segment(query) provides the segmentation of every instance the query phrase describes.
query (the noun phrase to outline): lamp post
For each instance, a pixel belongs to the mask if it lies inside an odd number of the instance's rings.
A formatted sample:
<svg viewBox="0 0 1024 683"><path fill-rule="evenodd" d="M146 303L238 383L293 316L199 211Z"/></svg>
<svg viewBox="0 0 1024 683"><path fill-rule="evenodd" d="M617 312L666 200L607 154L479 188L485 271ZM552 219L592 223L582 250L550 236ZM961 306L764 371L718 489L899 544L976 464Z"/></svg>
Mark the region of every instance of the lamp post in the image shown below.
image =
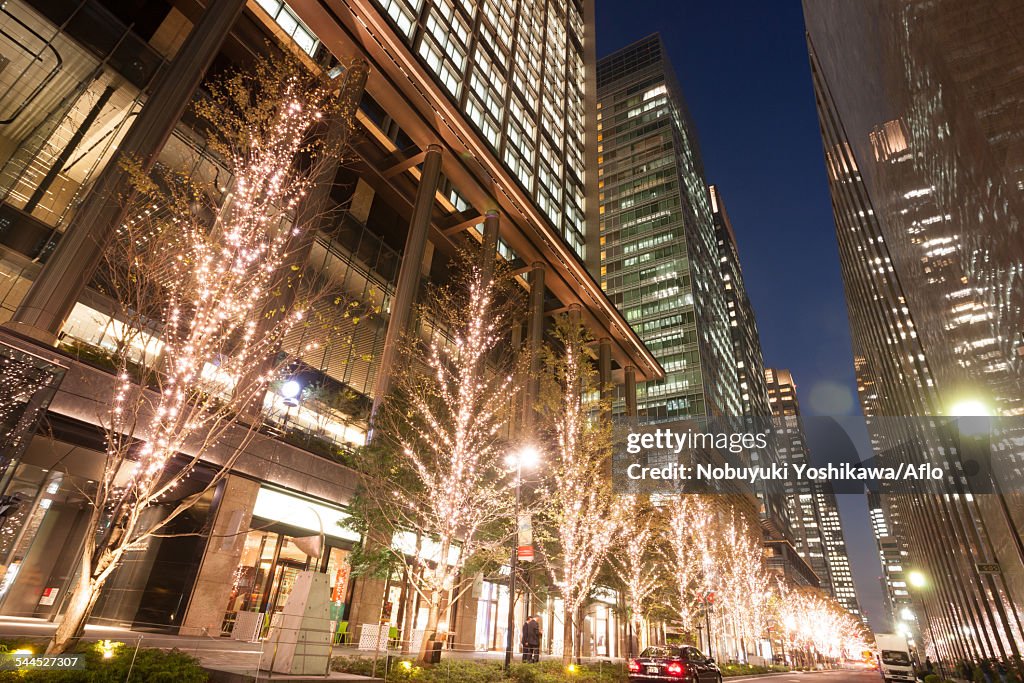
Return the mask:
<svg viewBox="0 0 1024 683"><path fill-rule="evenodd" d="M967 399L953 405L950 411L951 416L955 417L960 450L963 457L972 458L975 463L991 462L992 454L992 441L997 425L993 424L994 410L981 400ZM1007 535L1011 540L1019 560L1024 563L1024 544L1009 506L1001 484L999 474L991 471L991 466L980 469L987 474L987 481L981 482L982 487L990 485L1006 528ZM1010 617L1001 601L996 600L994 606L1003 625L1011 623ZM985 577L993 593L997 593L997 581L1001 582L1006 590L1006 579L1002 575L998 579L990 574ZM1012 653L1015 657L1020 657L1021 651L1015 640L1011 638L1009 642ZM988 525L982 516L980 520L984 533L988 535Z"/></svg>
<svg viewBox="0 0 1024 683"><path fill-rule="evenodd" d="M923 573L915 570L908 573L908 581L910 585L917 589L924 614L928 637L936 654L936 660L941 678L945 680L946 676L942 662L942 657L939 651L934 637L925 597L921 594L928 583ZM926 649L926 658L927 656L927 647Z"/></svg>
<svg viewBox="0 0 1024 683"><path fill-rule="evenodd" d="M515 618L514 607L519 544L519 514L521 494L522 473L523 467L531 468L537 465L539 458L537 450L531 446L525 446L519 451L508 456L506 463L515 470L515 479L514 532L510 563L508 611L505 658L504 667L506 671L510 668L513 651L513 640L515 628Z"/></svg>
<svg viewBox="0 0 1024 683"><path fill-rule="evenodd" d="M280 386L278 392L281 397L286 409L282 426L282 430L286 436L287 432L291 408L299 406L299 398L302 392L303 388L300 382L295 379L289 379Z"/></svg>

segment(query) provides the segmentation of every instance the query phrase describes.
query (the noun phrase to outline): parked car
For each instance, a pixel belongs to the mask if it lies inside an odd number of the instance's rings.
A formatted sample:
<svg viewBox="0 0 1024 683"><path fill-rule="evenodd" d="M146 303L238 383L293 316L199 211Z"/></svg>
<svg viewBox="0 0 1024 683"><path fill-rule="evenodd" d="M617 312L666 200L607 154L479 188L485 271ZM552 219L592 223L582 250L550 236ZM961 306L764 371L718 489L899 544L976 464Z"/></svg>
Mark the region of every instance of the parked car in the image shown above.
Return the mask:
<svg viewBox="0 0 1024 683"><path fill-rule="evenodd" d="M637 657L628 660L628 675L630 683L669 681L675 683L721 683L722 675L713 658L704 656L697 648L686 645L670 645L649 647Z"/></svg>

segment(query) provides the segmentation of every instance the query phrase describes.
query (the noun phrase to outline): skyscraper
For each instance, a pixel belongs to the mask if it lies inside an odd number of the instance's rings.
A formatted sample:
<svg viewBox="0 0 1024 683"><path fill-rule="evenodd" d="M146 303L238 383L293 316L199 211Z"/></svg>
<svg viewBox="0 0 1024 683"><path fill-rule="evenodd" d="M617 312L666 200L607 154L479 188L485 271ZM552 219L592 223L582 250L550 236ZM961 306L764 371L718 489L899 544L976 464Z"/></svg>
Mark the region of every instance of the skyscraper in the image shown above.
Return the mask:
<svg viewBox="0 0 1024 683"><path fill-rule="evenodd" d="M877 545L882 572L880 580L883 591L883 605L889 630L895 631L897 622L905 621L903 610L912 606L907 580L909 553L897 527L898 519L895 515L891 500L886 496L877 492L868 492L868 506L872 529Z"/></svg>
<svg viewBox="0 0 1024 683"><path fill-rule="evenodd" d="M852 614L860 615L860 608L845 543L835 494L828 480L788 480L784 483L787 513L798 554L805 559L818 576L820 587L838 601ZM813 464L802 424L795 382L789 370L768 368L764 370L770 404L776 418L777 442L777 454L780 462L788 465Z"/></svg>
<svg viewBox="0 0 1024 683"><path fill-rule="evenodd" d="M738 416L742 408L711 205L694 127L660 37L654 34L601 59L598 64L598 179L601 220L599 278L603 289L665 368L666 378L646 383L639 389L639 415L652 419L686 416Z"/></svg>
<svg viewBox="0 0 1024 683"><path fill-rule="evenodd" d="M720 189L712 184L709 188L716 235L717 248L736 368L736 381L740 394L742 420L746 431L755 432L771 431L772 408L766 381L763 354L753 308L746 291L736 238ZM755 485L755 491L759 499L761 520L767 540L792 542L793 538L785 497L779 489L762 481ZM777 445L773 437L764 450L750 450L747 454L753 466L768 466L778 462ZM802 570L792 570L789 574L796 575ZM780 556L791 557L791 553L781 553Z"/></svg>
<svg viewBox="0 0 1024 683"><path fill-rule="evenodd" d="M765 378L763 353L753 308L748 295L743 276L737 241L721 191L716 185L709 187L721 271L736 364L741 403L741 414L753 416L770 416L772 411Z"/></svg>
<svg viewBox="0 0 1024 683"><path fill-rule="evenodd" d="M1024 7L1011 0L965 5L954 0L852 3L820 0L804 3L811 62L855 353L862 358L858 381L872 391L861 393L878 458L940 465L948 476L925 492L898 486L890 491L911 565L925 581L911 595L927 605L931 653L949 659L1020 655L1024 634L1020 617L1024 603L1024 517L1020 503L1020 430L1004 420L992 434L991 467L996 476L969 477L970 443L948 426L950 416L986 413L1015 417L1024 413L1024 335L1023 240L1019 239L1024 213L1024 101L1018 77L1024 65Z"/></svg>
<svg viewBox="0 0 1024 683"><path fill-rule="evenodd" d="M379 22L381 11L392 23L385 39L399 38L414 55L420 58L441 86L441 92L428 93L427 100L444 93L466 115L481 135L470 144L487 146L500 160L580 260L588 254L586 169L594 166L586 157L586 121L592 80L594 37L587 25L593 14L592 0L522 0L518 4L497 0L474 2L447 0L361 0L351 3L356 15L369 16L371 24ZM589 220L596 228L596 206Z"/></svg>

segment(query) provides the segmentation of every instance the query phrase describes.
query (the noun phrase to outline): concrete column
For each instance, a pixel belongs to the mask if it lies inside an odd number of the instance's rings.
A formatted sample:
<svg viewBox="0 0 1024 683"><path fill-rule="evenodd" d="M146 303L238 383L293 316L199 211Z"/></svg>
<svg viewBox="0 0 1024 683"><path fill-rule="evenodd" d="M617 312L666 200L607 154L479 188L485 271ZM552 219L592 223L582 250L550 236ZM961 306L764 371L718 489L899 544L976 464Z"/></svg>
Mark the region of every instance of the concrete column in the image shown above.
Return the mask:
<svg viewBox="0 0 1024 683"><path fill-rule="evenodd" d="M475 648L475 644L479 595L475 589L465 594L457 601L455 624L455 650L473 652Z"/></svg>
<svg viewBox="0 0 1024 683"><path fill-rule="evenodd" d="M637 400L636 373L635 366L628 365L624 368L625 382L626 416L630 417L637 417Z"/></svg>
<svg viewBox="0 0 1024 683"><path fill-rule="evenodd" d="M441 146L435 144L428 147L422 167L421 177L396 285L395 294L391 304L390 316L376 379L370 419L371 423L390 388L391 371L397 361L401 338L407 328L413 304L420 285L420 270L425 251L436 193L440 177L442 154Z"/></svg>
<svg viewBox="0 0 1024 683"><path fill-rule="evenodd" d="M364 624L375 626L379 623L381 615L381 609L388 586L387 581L369 576L359 576L354 579L355 583L352 593L351 604L348 615L350 639L357 643Z"/></svg>
<svg viewBox="0 0 1024 683"><path fill-rule="evenodd" d="M602 400L611 400L613 396L612 371L611 341L608 337L599 339L599 376L601 396Z"/></svg>
<svg viewBox="0 0 1024 683"><path fill-rule="evenodd" d="M499 213L495 210L488 210L485 215L483 235L482 251L480 257L480 264L484 282L492 280L494 272L499 233Z"/></svg>
<svg viewBox="0 0 1024 683"><path fill-rule="evenodd" d="M529 370L523 408L523 433L529 437L532 433L539 391L540 352L543 339L545 316L544 305L545 295L544 274L546 265L542 262L534 262L529 277L530 290L529 299L530 316L527 341L529 358Z"/></svg>
<svg viewBox="0 0 1024 683"><path fill-rule="evenodd" d="M568 306L568 311L569 321L572 325L577 327L582 325L582 306L576 302Z"/></svg>
<svg viewBox="0 0 1024 683"><path fill-rule="evenodd" d="M229 474L225 482L216 510L209 539L180 629L179 634L192 636L199 635L219 636L233 584L234 574L240 562L255 503L260 487L258 482Z"/></svg>
<svg viewBox="0 0 1024 683"><path fill-rule="evenodd" d="M522 411L518 410L520 397L513 396L509 405L510 409L506 427L509 438L518 433L519 422L522 416ZM511 346L514 353L518 353L521 349L523 341L523 327L522 320L518 318L512 319L510 335L511 339Z"/></svg>
<svg viewBox="0 0 1024 683"><path fill-rule="evenodd" d="M101 262L107 244L124 218L128 206L123 197L132 193L129 177L120 162L128 157L140 161L144 170L149 170L184 112L193 94L245 4L245 0L218 0L210 3L147 101L113 157L106 166L8 325L21 333L47 343L54 343L64 322Z"/></svg>

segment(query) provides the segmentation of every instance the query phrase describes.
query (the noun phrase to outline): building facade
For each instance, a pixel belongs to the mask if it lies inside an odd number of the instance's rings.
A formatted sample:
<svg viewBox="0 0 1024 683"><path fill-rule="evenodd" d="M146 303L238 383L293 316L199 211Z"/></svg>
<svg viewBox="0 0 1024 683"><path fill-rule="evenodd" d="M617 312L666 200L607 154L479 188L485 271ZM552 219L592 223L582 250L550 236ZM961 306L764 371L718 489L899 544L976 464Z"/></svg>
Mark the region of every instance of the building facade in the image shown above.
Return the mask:
<svg viewBox="0 0 1024 683"><path fill-rule="evenodd" d="M70 589L87 501L82 496L102 473L103 434L98 421L113 381L100 362L116 308L88 283L93 275L83 254L118 222L116 208L95 190L116 177L115 155L130 150L172 167L196 156L212 174L217 158L196 149L198 137L179 117L207 71L245 62L254 47L275 39L313 68L362 70L351 162L338 167L329 196L333 219L320 229L309 257L345 294L371 299L381 310L354 327L339 318L333 328L352 343L324 343L316 353L298 353L305 381L319 390L280 415L246 448L229 477L175 524L181 537L151 540L112 576L94 614L99 621L187 634L218 634L232 629L240 613L272 614L282 609L298 571L315 570L329 575L333 617L357 640L361 623L377 624L384 608L397 627L410 609L414 627L426 617L397 581L350 577L347 557L358 537L341 526L356 487L356 474L343 464L346 453L366 440L368 417L387 388L396 340L409 326L422 280L443 281L456 248L482 242L515 270L533 305L520 337L535 345L552 313L575 309L599 343L605 383L657 380L663 371L585 268L597 239L596 175L588 174L594 104L592 5L571 0L524 0L518 13L503 2L372 0L337 3L224 0L203 9L191 2L150 3L136 14L119 4L88 0L80 4L8 2L1 9L0 108L0 254L3 357L18 360L40 384L39 401L17 404L19 413L47 420L48 432L4 440L4 493L15 498L0 528L0 615L56 618ZM450 642L460 649L503 649L509 597L500 577L484 577L453 609ZM588 653L617 656L619 639L611 592L597 599L588 614ZM547 651L560 651L561 614L553 601L528 607L544 615Z"/></svg>
<svg viewBox="0 0 1024 683"><path fill-rule="evenodd" d="M807 561L818 579L820 588L833 597L852 614L860 616L861 612L847 552L835 493L827 480L795 481L785 481L785 496L789 520L798 554ZM789 370L766 368L765 375L769 397L775 417L779 438L777 445L779 462L789 465L813 465L802 422L795 382Z"/></svg>
<svg viewBox="0 0 1024 683"><path fill-rule="evenodd" d="M736 422L745 424L743 429L750 432L770 432L774 437L771 420L772 408L765 376L765 369L762 349L753 308L745 285L736 238L720 189L713 185L709 187L719 257L720 271L724 289L741 402L741 411ZM769 487L766 482L761 482L756 491L760 506L760 516L766 539L793 543L793 538L785 496L775 487ZM765 450L749 452L750 466L770 466L778 461L777 446L773 437ZM806 568L792 568L787 574L794 577L807 575ZM794 553L780 551L778 557L793 559Z"/></svg>
<svg viewBox="0 0 1024 683"><path fill-rule="evenodd" d="M868 495L868 508L874 537L877 545L882 572L880 580L883 591L883 604L889 632L897 632L897 624L908 621L905 610L909 610L909 614L914 615L907 579L909 568L909 553L898 526L898 522L892 502L885 495L872 491Z"/></svg>
<svg viewBox="0 0 1024 683"><path fill-rule="evenodd" d="M638 414L648 419L740 415L741 403L711 206L696 134L679 86L659 35L653 35L600 59L597 70L598 96L598 197L600 209L600 259L598 275L603 289L666 369L666 377L639 387Z"/></svg>
<svg viewBox="0 0 1024 683"><path fill-rule="evenodd" d="M930 655L948 660L1021 655L1024 566L1020 496L1020 428L1009 418L1022 413L1022 270L1024 247L1018 232L1024 213L1024 119L1018 75L1024 63L1024 51L1015 37L1024 29L1024 12L1017 2L995 2L969 8L954 2L843 3L827 1L804 3L811 63L855 354L861 359L860 384L870 387L871 405L865 404L877 459L941 466L947 477L926 491L899 486L888 490L900 520L897 531L909 550L909 564L922 580L910 593L928 615L924 630ZM998 426L987 425L979 458L971 435L960 431L957 415L1004 415ZM972 475L969 461L991 468Z"/></svg>

